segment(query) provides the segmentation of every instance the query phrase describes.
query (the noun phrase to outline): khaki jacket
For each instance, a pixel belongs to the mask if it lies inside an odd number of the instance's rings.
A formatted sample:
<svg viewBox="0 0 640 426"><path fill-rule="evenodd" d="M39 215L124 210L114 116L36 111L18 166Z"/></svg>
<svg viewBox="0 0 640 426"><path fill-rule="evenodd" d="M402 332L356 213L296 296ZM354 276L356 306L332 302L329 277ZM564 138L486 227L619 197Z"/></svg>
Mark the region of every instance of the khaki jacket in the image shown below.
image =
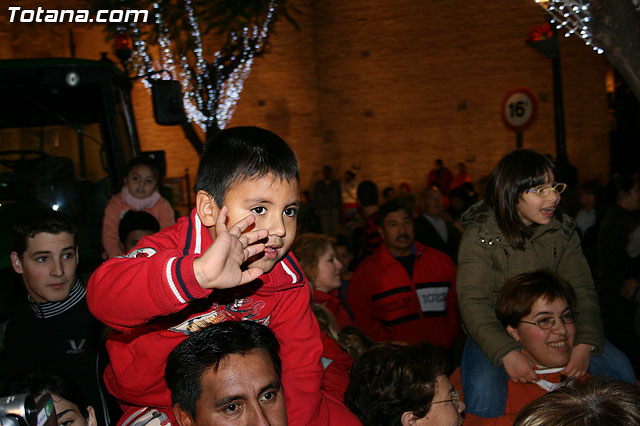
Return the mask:
<svg viewBox="0 0 640 426"><path fill-rule="evenodd" d="M519 274L539 270L548 270L556 273L572 284L577 296L577 311L580 315L576 328L575 345L582 343L594 346L594 356L601 352L604 338L595 286L587 263L582 251L574 220L564 214L561 221L554 218L549 224L538 227L532 237L526 241L524 250L518 250L508 244L497 225L494 212L479 202L470 207L462 216L461 221L465 229L460 245L457 281L459 307L465 329L495 366L499 365L503 357L512 350L519 348L519 344L509 336L495 315L495 303L500 289L511 278Z"/></svg>

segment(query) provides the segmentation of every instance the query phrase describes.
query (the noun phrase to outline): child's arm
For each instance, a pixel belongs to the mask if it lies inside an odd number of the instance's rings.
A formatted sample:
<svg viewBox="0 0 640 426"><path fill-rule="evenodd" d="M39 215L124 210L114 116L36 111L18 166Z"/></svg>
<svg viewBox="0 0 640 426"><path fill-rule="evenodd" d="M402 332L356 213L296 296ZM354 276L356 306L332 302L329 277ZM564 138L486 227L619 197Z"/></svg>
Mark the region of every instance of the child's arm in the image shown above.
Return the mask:
<svg viewBox="0 0 640 426"><path fill-rule="evenodd" d="M478 234L473 226L464 232L460 245L456 284L460 313L465 327L468 333L493 364L498 366L505 355L519 347L518 343L510 337L496 317L492 294L494 289L493 267L490 249L482 247L477 244Z"/></svg>
<svg viewBox="0 0 640 426"><path fill-rule="evenodd" d="M526 356L517 350L513 350L503 357L502 363L507 373L514 383L525 383L534 381L540 379L535 372L534 366L527 356Z"/></svg>
<svg viewBox="0 0 640 426"><path fill-rule="evenodd" d="M105 209L102 227L102 245L109 258L124 254L120 244L118 229L120 219L121 203L115 198L120 195L116 195L110 199Z"/></svg>
<svg viewBox="0 0 640 426"><path fill-rule="evenodd" d="M162 197L158 202L158 209L152 208L157 211L155 215L158 221L161 229L175 224L175 212L168 200Z"/></svg>
<svg viewBox="0 0 640 426"><path fill-rule="evenodd" d="M597 355L601 353L604 342L604 337L598 301L594 283L588 264L583 254L578 234L574 231L560 259L557 270L558 274L572 285L577 297L577 305L576 309L580 316L576 325L575 350L580 343L596 349L590 354ZM574 359L573 351L570 365Z"/></svg>
<svg viewBox="0 0 640 426"><path fill-rule="evenodd" d="M209 296L213 288L227 288L243 284L257 278L262 272L258 267L242 271L241 264L247 258L263 250L264 244L252 244L267 235L266 229L241 233L256 220L252 215L240 221L227 232L224 223L228 209L222 208L218 220L223 222L219 228L218 237L202 256L205 260L198 266L204 277L202 286L196 276L195 263L200 255L190 254L185 256L178 248L177 235L162 232L143 239L138 247L145 251L137 257L119 257L110 259L100 266L90 278L87 291L87 298L91 312L101 321L117 330L125 332L156 317L178 312L187 306L191 301Z"/></svg>

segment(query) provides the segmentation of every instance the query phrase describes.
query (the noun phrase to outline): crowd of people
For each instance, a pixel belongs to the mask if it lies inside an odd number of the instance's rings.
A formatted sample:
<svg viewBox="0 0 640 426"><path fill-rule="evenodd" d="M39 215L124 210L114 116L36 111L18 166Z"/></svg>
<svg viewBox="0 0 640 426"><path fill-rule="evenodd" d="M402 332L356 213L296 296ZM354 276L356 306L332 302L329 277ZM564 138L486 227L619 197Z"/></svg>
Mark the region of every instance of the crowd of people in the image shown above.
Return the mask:
<svg viewBox="0 0 640 426"><path fill-rule="evenodd" d="M550 157L523 148L506 154L491 172L481 199L463 162L455 175L437 158L423 188L415 195L407 182L380 190L374 181L358 181L356 172L348 170L340 182L328 165L312 191L300 191L297 156L283 139L265 129L237 126L220 132L207 143L201 157L195 187L195 209L176 221L172 205L160 195L161 168L148 158L132 160L121 191L110 199L103 221L104 261L84 284L77 277L78 252L76 227L62 212L36 209L13 225L11 265L23 282L28 301L4 326L0 356L2 395L29 394L34 398L52 397L59 425L122 426L303 425L427 426L432 425L640 425L640 267L640 188L635 178L617 174L604 186L592 180L577 187L575 197L560 198L567 186Z"/></svg>

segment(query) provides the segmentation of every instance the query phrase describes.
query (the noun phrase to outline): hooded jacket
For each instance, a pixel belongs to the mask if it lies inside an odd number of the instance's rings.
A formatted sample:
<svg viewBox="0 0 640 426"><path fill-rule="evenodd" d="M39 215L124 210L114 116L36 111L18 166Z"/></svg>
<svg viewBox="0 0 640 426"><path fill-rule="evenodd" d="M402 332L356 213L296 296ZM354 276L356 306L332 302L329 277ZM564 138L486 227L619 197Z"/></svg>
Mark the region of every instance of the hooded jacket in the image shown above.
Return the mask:
<svg viewBox="0 0 640 426"><path fill-rule="evenodd" d="M509 279L522 273L545 270L556 273L571 284L577 296L577 312L581 315L576 327L575 344L587 344L594 347L593 355L597 355L602 351L604 337L594 282L582 251L574 219L562 214L561 220L554 218L548 224L537 226L531 238L526 239L523 251L512 247L499 229L494 212L481 201L471 206L461 217L461 222L465 229L460 246L458 261L457 290L460 313L466 330L495 366L500 365L502 358L511 351L519 348L518 343L508 335L495 314L495 304L500 290Z"/></svg>

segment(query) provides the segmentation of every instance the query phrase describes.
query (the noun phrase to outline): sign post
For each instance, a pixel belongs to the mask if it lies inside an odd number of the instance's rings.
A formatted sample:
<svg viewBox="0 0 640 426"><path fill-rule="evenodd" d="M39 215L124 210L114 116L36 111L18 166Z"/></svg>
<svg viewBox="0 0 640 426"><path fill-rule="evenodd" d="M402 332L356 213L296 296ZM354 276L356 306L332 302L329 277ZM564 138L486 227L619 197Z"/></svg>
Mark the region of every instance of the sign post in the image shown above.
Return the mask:
<svg viewBox="0 0 640 426"><path fill-rule="evenodd" d="M523 148L523 131L530 127L537 117L538 103L536 96L530 89L523 87L516 87L508 92L502 101L501 114L502 121L506 128L516 133L516 148Z"/></svg>

